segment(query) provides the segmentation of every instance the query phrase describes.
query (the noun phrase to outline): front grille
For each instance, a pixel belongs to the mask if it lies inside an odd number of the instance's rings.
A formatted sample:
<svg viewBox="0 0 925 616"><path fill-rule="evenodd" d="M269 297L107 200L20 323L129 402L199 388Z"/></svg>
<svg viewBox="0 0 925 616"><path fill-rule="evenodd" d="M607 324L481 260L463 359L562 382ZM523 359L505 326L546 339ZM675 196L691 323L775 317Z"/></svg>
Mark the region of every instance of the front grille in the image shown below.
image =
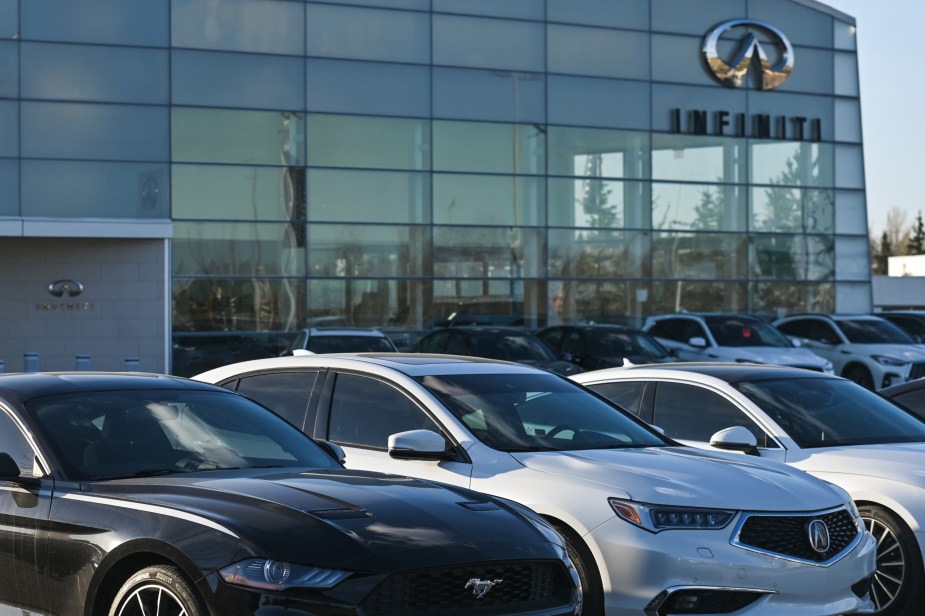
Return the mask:
<svg viewBox="0 0 925 616"><path fill-rule="evenodd" d="M759 514L750 514L740 528L736 541L740 545L775 554L814 563L824 563L836 557L853 543L860 531L851 513L844 508L826 513L818 514L773 516ZM818 552L811 546L808 529L809 525L814 520L822 520L828 529L829 539L829 549L824 552Z"/></svg>
<svg viewBox="0 0 925 616"><path fill-rule="evenodd" d="M910 368L909 379L913 380L925 377L925 363L913 363Z"/></svg>
<svg viewBox="0 0 925 616"><path fill-rule="evenodd" d="M362 604L365 613L371 616L432 616L437 613L443 616L500 616L550 610L569 605L572 600L573 589L570 575L563 563L556 561L508 561L409 571L393 574L374 589ZM476 597L474 585L467 586L470 580L499 581L481 598Z"/></svg>

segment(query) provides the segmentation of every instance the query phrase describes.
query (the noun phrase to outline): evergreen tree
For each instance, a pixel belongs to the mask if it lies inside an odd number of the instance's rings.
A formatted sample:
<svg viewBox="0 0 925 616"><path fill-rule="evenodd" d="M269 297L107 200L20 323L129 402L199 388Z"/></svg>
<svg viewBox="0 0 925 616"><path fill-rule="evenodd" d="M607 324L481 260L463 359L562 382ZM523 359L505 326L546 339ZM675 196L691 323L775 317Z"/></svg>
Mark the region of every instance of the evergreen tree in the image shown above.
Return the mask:
<svg viewBox="0 0 925 616"><path fill-rule="evenodd" d="M918 255L925 254L925 223L923 223L922 213L919 211L913 230L907 245L907 253L911 255Z"/></svg>

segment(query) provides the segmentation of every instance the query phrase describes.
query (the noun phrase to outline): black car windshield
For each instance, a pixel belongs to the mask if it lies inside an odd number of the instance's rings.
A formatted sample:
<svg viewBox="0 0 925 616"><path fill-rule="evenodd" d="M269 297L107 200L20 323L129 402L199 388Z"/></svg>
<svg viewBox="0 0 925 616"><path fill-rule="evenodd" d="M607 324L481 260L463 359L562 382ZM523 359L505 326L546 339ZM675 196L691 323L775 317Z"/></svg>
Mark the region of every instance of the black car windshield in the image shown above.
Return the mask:
<svg viewBox="0 0 925 616"><path fill-rule="evenodd" d="M512 334L485 334L477 333L469 336L472 354L479 357L517 362L552 362L556 360L555 354L539 340L528 335Z"/></svg>
<svg viewBox="0 0 925 616"><path fill-rule="evenodd" d="M375 352L393 352L395 349L388 339L384 337L353 335L323 335L311 337L306 349L317 354L336 353Z"/></svg>
<svg viewBox="0 0 925 616"><path fill-rule="evenodd" d="M916 344L914 340L897 326L887 321L878 319L840 319L836 322L849 342L857 344Z"/></svg>
<svg viewBox="0 0 925 616"><path fill-rule="evenodd" d="M561 451L607 448L647 447L665 445L666 441L634 418L580 387L553 374L478 374L474 375L435 375L418 378L419 382L439 399L480 441L495 449L509 452L554 450Z"/></svg>
<svg viewBox="0 0 925 616"><path fill-rule="evenodd" d="M121 390L96 392L88 391L37 398L26 403L26 407L62 464L69 479L97 479L201 470L262 467L295 467L338 468L337 463L304 434L255 402L231 392L179 390Z"/></svg>
<svg viewBox="0 0 925 616"><path fill-rule="evenodd" d="M753 402L773 420L802 448L812 448L853 445L919 442L925 442L925 422L878 395L850 381L833 378L782 379L736 383L735 387Z"/></svg>
<svg viewBox="0 0 925 616"><path fill-rule="evenodd" d="M617 357L640 356L659 358L669 357L667 350L653 338L630 331L624 332L612 332L594 333L591 343L592 353L599 357Z"/></svg>
<svg viewBox="0 0 925 616"><path fill-rule="evenodd" d="M735 317L705 317L705 321L718 345L726 347L754 347L758 346L775 347L789 347L793 346L787 338L771 325L758 319Z"/></svg>

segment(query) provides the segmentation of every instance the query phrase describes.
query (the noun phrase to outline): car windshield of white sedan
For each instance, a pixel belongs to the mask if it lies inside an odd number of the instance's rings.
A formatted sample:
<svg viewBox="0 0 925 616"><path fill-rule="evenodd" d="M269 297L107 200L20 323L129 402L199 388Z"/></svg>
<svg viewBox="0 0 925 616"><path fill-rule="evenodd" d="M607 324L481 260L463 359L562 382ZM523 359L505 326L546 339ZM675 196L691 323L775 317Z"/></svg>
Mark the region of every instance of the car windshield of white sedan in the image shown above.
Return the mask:
<svg viewBox="0 0 925 616"><path fill-rule="evenodd" d="M774 421L802 448L892 443L925 442L925 422L876 394L847 380L820 378L770 380L736 383L735 387L746 396Z"/></svg>
<svg viewBox="0 0 925 616"><path fill-rule="evenodd" d="M238 468L296 467L339 468L336 462L300 431L252 401L233 393L177 390L126 390L122 391L83 392L37 398L27 402L26 407L46 437L69 479L79 480L145 476L196 471Z"/></svg>
<svg viewBox="0 0 925 616"><path fill-rule="evenodd" d="M778 347L793 347L787 338L771 325L756 319L745 319L734 317L705 317L705 321L718 345L726 347L753 347L757 346Z"/></svg>
<svg viewBox="0 0 925 616"><path fill-rule="evenodd" d="M903 344L914 345L915 341L895 325L885 320L867 319L840 319L837 323L849 342L857 344Z"/></svg>
<svg viewBox="0 0 925 616"><path fill-rule="evenodd" d="M556 451L663 446L667 443L655 433L633 418L592 394L554 375L538 374L479 374L475 375L446 375L421 377L419 381L431 392L481 441L494 449L510 452L533 451Z"/></svg>

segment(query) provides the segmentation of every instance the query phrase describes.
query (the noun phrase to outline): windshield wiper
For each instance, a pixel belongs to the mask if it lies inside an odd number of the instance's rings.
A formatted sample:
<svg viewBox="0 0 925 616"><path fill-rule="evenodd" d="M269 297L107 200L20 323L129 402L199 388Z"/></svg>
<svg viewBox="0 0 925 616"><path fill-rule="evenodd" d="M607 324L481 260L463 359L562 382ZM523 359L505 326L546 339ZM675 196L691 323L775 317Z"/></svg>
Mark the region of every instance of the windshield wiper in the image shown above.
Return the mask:
<svg viewBox="0 0 925 616"><path fill-rule="evenodd" d="M182 470L175 467L171 468L156 468L142 469L131 473L127 473L119 475L113 475L98 477L105 480L118 479L139 478L182 473L186 473L190 471Z"/></svg>

